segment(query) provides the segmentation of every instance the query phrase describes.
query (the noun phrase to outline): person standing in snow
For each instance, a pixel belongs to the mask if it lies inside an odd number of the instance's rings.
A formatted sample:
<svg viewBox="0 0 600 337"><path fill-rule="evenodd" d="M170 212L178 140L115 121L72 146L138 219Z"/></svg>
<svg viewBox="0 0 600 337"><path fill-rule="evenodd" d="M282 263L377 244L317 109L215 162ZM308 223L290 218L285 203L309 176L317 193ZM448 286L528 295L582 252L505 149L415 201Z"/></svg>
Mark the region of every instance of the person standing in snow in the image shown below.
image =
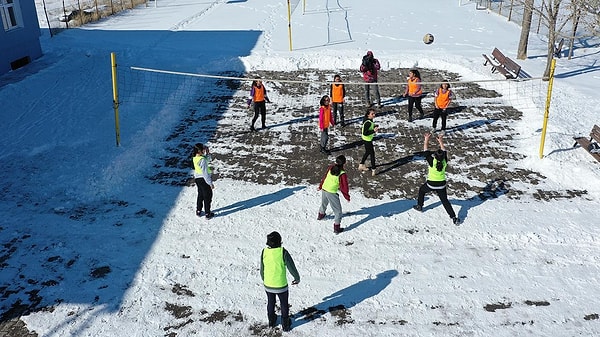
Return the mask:
<svg viewBox="0 0 600 337"><path fill-rule="evenodd" d="M258 79L253 81L250 92L250 97L248 100L248 107L250 108L253 102L254 115L252 121L251 127L251 131L256 131L254 125L260 114L262 127L264 130L266 127L266 102L271 103L267 95L267 91L259 76Z"/></svg>
<svg viewBox="0 0 600 337"><path fill-rule="evenodd" d="M205 216L206 219L210 219L214 217L214 213L211 211L211 207L214 185L212 179L212 169L210 166L211 157L209 152L209 148L198 142L194 147L194 155L192 161L193 161L195 182L198 189L198 193L196 207L196 215L201 217L203 208L204 206Z"/></svg>
<svg viewBox="0 0 600 337"><path fill-rule="evenodd" d="M380 69L380 64L378 59L374 58L372 51L368 51L366 55L363 56L362 61L360 68L360 72L363 74L363 78L366 83L365 86L365 98L367 107L371 107L374 105L371 100L370 93L371 87L373 88L377 102L378 107L381 107L381 101L378 84L377 85L378 77L378 72Z"/></svg>
<svg viewBox="0 0 600 337"><path fill-rule="evenodd" d="M335 216L334 221L334 233L338 234L342 232L341 224L342 208L338 191L341 192L345 199L349 202L350 200L347 175L344 169L344 164L346 163L346 159L344 155L336 156L336 162L328 167L324 176L322 178L318 190L322 190L322 198L317 220L320 220L324 218L327 207L330 203Z"/></svg>
<svg viewBox="0 0 600 337"><path fill-rule="evenodd" d="M451 101L454 97L453 93L450 89L450 85L448 82L444 82L440 84L440 87L436 90L434 99L435 107L433 114L433 119L432 126L435 131L438 119L441 117L441 130L446 130L447 109Z"/></svg>
<svg viewBox="0 0 600 337"><path fill-rule="evenodd" d="M443 134L439 134L437 138L439 145L439 149L434 152L428 150L428 145L431 134L430 132L424 134L424 142L423 149L428 166L429 166L427 180L420 188L418 194L418 199L417 204L412 207L416 210L422 212L425 194L435 190L441 202L454 224L459 225L460 220L456 215L447 197L447 193L446 170L448 161L447 154L443 141Z"/></svg>
<svg viewBox="0 0 600 337"><path fill-rule="evenodd" d="M413 119L412 116L413 106L415 106L419 112L421 118L423 118L424 114L421 103L422 97L422 92L421 77L420 73L417 69L413 69L409 71L409 75L407 79L407 86L403 96L408 98L408 121L412 123Z"/></svg>
<svg viewBox="0 0 600 337"><path fill-rule="evenodd" d="M373 138L380 128L374 122L374 118L376 114L375 109L371 108L367 110L367 111L363 119L363 122L361 130L361 137L363 141L365 148L365 153L362 158L359 165L358 169L361 171L370 171L365 165L366 160L370 155L371 168L372 176L376 176L375 163L375 155L373 143Z"/></svg>
<svg viewBox="0 0 600 337"><path fill-rule="evenodd" d="M331 84L330 91L331 102L333 114L333 119L335 124L339 124L343 127L345 126L344 105L344 101L346 93L345 87L343 83L339 74L334 75L334 83ZM339 120L338 117L338 110L339 112Z"/></svg>
<svg viewBox="0 0 600 337"><path fill-rule="evenodd" d="M334 126L334 119L332 113L329 96L325 95L320 100L319 118L320 138L320 152L328 155L330 152L327 148L328 143L329 139L329 133L328 135L329 128Z"/></svg>
<svg viewBox="0 0 600 337"><path fill-rule="evenodd" d="M291 320L289 317L289 292L286 272L286 268L294 278L291 285L297 285L300 281L300 277L293 260L287 250L282 247L282 242L281 235L275 231L267 235L267 248L262 249L260 264L260 273L265 289L267 296L267 311L269 327L276 327L277 316L275 312L276 295L279 299L281 311L281 322L283 331L289 331L291 328Z"/></svg>

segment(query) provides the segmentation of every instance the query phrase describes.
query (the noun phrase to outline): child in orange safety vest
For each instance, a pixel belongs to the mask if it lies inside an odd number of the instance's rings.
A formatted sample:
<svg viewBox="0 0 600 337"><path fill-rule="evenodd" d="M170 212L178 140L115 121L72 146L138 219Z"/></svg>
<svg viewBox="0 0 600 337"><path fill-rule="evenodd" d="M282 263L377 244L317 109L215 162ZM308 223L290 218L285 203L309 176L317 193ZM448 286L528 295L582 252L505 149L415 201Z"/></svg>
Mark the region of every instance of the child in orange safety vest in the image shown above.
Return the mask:
<svg viewBox="0 0 600 337"><path fill-rule="evenodd" d="M329 139L329 133L328 135L329 128L334 126L335 124L330 103L330 99L328 95L324 95L320 100L319 117L320 139L320 152L329 156L330 152L327 148L328 143Z"/></svg>
<svg viewBox="0 0 600 337"><path fill-rule="evenodd" d="M450 89L450 85L448 82L444 82L439 85L441 86L436 90L434 99L435 107L433 114L433 121L432 126L434 130L436 129L438 120L441 116L441 130L446 130L446 123L448 112L447 110L452 99L454 99L454 94Z"/></svg>
<svg viewBox="0 0 600 337"><path fill-rule="evenodd" d="M331 103L334 120L335 124L339 124L343 127L345 126L344 109L344 101L346 93L345 87L343 83L339 74L334 75L334 83L331 84L330 91ZM338 110L339 112L339 118L338 120Z"/></svg>
<svg viewBox="0 0 600 337"><path fill-rule="evenodd" d="M262 129L266 129L266 106L265 102L271 103L267 95L267 91L259 76L258 79L252 82L252 86L250 92L250 97L247 102L250 109L252 103L253 105L254 115L252 121L251 128L250 126L251 131L256 131L254 125L258 118L260 113Z"/></svg>
<svg viewBox="0 0 600 337"><path fill-rule="evenodd" d="M413 119L412 116L413 106L416 107L420 114L420 118L423 118L424 114L421 103L422 98L422 94L421 77L419 72L416 68L409 71L409 75L407 79L407 86L404 95L408 100L408 121L412 123Z"/></svg>

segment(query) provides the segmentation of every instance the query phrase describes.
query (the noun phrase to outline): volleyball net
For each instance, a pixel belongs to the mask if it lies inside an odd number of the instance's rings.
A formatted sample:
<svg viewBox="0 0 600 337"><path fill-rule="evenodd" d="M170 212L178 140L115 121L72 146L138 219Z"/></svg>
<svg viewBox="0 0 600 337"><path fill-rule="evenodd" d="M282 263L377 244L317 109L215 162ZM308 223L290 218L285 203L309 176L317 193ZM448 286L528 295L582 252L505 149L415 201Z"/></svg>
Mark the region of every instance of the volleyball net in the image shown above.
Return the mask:
<svg viewBox="0 0 600 337"><path fill-rule="evenodd" d="M291 71L255 71L250 74L238 72L223 72L215 74L203 74L154 69L131 66L118 68L119 99L121 104L133 103L187 106L199 101L228 101L234 106L247 98L252 82L258 78L264 82L271 98L277 97L276 103L288 102L285 104L301 107L318 107L319 99L324 95L328 95L334 74L341 74L347 93L346 102L350 105L364 103L365 83L355 70L323 70L311 69ZM514 80L499 79L466 81L460 79L459 75L437 70L422 69L421 73L423 78L423 102L432 104L435 91L442 82L448 82L455 97L453 104L464 106L487 106L495 104L509 105L519 109L532 109L543 111L547 97L546 82L539 78L525 78ZM403 96L407 83L404 75L409 69L392 69L382 71L378 85L383 106L403 105ZM438 78L438 81L426 81L430 78Z"/></svg>

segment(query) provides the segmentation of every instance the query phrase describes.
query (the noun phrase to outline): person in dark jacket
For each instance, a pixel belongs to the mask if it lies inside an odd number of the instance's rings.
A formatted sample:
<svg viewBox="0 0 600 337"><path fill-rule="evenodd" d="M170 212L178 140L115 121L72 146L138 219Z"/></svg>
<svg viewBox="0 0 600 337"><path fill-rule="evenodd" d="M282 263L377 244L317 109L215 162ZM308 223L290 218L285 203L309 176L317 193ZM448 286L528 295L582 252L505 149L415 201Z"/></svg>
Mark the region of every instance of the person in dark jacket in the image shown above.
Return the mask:
<svg viewBox="0 0 600 337"><path fill-rule="evenodd" d="M368 51L366 55L363 56L362 62L360 67L360 71L363 75L363 78L365 82L365 98L367 106L370 107L374 105L371 100L370 93L370 89L373 88L377 102L378 107L381 107L381 101L378 84L378 72L381 68L378 59L374 58L372 51Z"/></svg>
<svg viewBox="0 0 600 337"><path fill-rule="evenodd" d="M291 285L297 285L300 281L300 277L293 260L287 250L282 247L282 242L281 235L275 231L267 235L267 248L262 249L260 264L260 273L265 289L267 296L267 311L269 327L276 327L277 316L275 310L276 296L279 298L281 311L281 323L283 331L287 331L291 330L291 320L289 317L289 304L288 300L289 296L286 268L294 278Z"/></svg>
<svg viewBox="0 0 600 337"><path fill-rule="evenodd" d="M361 130L361 137L363 141L365 148L365 153L362 158L358 168L361 171L370 171L365 165L366 160L370 155L372 177L376 175L375 164L375 154L373 144L373 139L375 135L379 129L378 125L374 124L373 120L376 114L375 109L371 108L367 110L367 111L363 119L363 122Z"/></svg>
<svg viewBox="0 0 600 337"><path fill-rule="evenodd" d="M426 182L420 187L418 194L418 199L417 204L412 207L416 210L422 212L425 194L435 190L441 202L454 224L459 225L460 221L456 215L447 197L447 193L446 170L448 161L447 154L443 141L443 134L439 134L437 138L439 145L439 149L434 152L428 150L428 143L432 133L427 132L424 136L424 142L423 149L428 166L428 174Z"/></svg>
<svg viewBox="0 0 600 337"><path fill-rule="evenodd" d="M330 203L335 216L334 221L334 233L338 234L342 232L341 223L342 209L338 190L349 203L350 199L347 176L344 170L344 164L346 163L346 159L344 155L341 155L336 158L335 164L329 165L325 174L321 180L318 190L322 190L322 195L321 204L318 215L317 220L320 220L324 218L327 207Z"/></svg>

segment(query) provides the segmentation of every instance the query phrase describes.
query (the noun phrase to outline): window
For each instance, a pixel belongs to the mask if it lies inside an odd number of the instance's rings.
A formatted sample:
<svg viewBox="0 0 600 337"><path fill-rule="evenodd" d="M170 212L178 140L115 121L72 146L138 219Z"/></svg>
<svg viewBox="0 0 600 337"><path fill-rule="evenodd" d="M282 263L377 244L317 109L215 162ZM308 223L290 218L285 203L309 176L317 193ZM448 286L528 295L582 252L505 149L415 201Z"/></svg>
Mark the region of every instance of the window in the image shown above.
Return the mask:
<svg viewBox="0 0 600 337"><path fill-rule="evenodd" d="M22 26L21 23L20 9L17 2L16 4L14 0L0 0L0 14L2 18L3 27L7 31Z"/></svg>

